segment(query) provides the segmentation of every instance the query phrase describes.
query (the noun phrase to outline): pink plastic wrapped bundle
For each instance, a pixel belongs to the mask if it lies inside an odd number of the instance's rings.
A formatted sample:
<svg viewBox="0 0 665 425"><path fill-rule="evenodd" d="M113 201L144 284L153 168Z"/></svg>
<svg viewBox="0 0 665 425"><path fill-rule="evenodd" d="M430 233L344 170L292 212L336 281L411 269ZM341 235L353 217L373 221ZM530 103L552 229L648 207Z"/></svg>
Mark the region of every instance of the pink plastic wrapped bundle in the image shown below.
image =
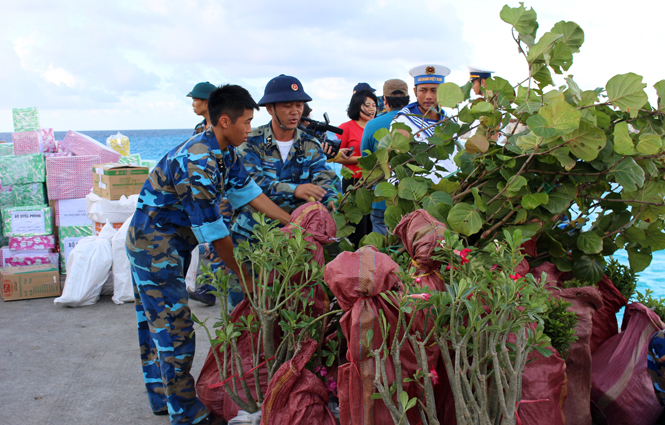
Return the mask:
<svg viewBox="0 0 665 425"><path fill-rule="evenodd" d="M53 153L57 152L57 143L54 137L54 133L52 128L47 129L39 129L39 136L41 140L41 144L44 153Z"/></svg>
<svg viewBox="0 0 665 425"><path fill-rule="evenodd" d="M48 249L55 249L55 235L50 235L48 236L39 236L17 237L9 237L9 248L12 250L25 250Z"/></svg>
<svg viewBox="0 0 665 425"><path fill-rule="evenodd" d="M14 148L14 155L21 155L28 154L41 153L42 149L40 143L39 131L27 131L25 132L20 132L12 133L12 137Z"/></svg>
<svg viewBox="0 0 665 425"><path fill-rule="evenodd" d="M407 251L412 259L412 263L416 268L416 274L420 279L421 286L426 286L432 291L436 290L441 291L445 290L444 282L439 270L442 262L430 259L434 250L439 246L439 242L443 240L443 236L446 226L432 217L427 211L421 209L413 212L403 217L394 230L394 234L402 240Z"/></svg>
<svg viewBox="0 0 665 425"><path fill-rule="evenodd" d="M9 257L5 259L6 264L11 267L16 267L38 265L51 264L51 258L47 255L36 255L34 256L19 256Z"/></svg>
<svg viewBox="0 0 665 425"><path fill-rule="evenodd" d="M392 303L383 298L380 294L389 291L401 292L403 287L397 274L398 266L388 255L381 253L372 246L365 246L354 252L343 252L325 267L325 281L335 296L344 313L340 325L348 343L347 362L338 368L338 391L340 406L340 424L387 424L392 423L391 415L383 401L373 399L375 369L374 358L370 356L370 349L361 342L367 341L370 330L372 335L371 344L373 349L380 347L383 341L380 324L380 311L391 326L387 340L393 341L398 318L398 312ZM411 376L419 369L412 346L408 343L401 348L400 355L403 377ZM415 382L405 382L404 387L410 398L422 396L422 388ZM386 371L389 384L395 380L394 364L390 356L386 360ZM420 417L417 409L411 409L406 413L411 424L419 423Z"/></svg>
<svg viewBox="0 0 665 425"><path fill-rule="evenodd" d="M647 364L650 337L657 331L665 328L665 324L654 311L639 303L631 303L626 306L621 331L607 340L593 353L592 368L591 403L594 423L613 425L629 424L634 425L651 425L663 423L658 419L664 411L657 398ZM571 396L577 395L571 392Z"/></svg>
<svg viewBox="0 0 665 425"><path fill-rule="evenodd" d="M121 154L107 147L101 143L83 134L75 132L70 130L60 145L77 156L99 156L100 160L98 163L117 163L121 156Z"/></svg>
<svg viewBox="0 0 665 425"><path fill-rule="evenodd" d="M300 424L335 425L337 421L328 407L328 392L323 382L312 372L305 367L315 352L318 346L316 342L310 339L302 343L301 351L291 360L281 366L272 379L268 387L262 409L262 425Z"/></svg>
<svg viewBox="0 0 665 425"><path fill-rule="evenodd" d="M93 166L101 163L100 157L96 155L88 155L90 156L47 157L46 162L48 196L50 200L69 199L83 198L91 191L93 182L92 175Z"/></svg>

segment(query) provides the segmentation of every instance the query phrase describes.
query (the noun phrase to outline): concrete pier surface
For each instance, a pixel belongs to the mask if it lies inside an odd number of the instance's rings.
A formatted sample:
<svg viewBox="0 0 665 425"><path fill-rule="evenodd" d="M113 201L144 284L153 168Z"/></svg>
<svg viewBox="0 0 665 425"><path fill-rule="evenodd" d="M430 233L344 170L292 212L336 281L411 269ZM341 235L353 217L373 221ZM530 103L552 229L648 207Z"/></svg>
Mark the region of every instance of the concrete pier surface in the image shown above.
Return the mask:
<svg viewBox="0 0 665 425"><path fill-rule="evenodd" d="M103 296L96 305L74 308L55 306L52 298L4 302L0 303L0 425L31 425L35 424L62 425L123 425L128 424L169 425L169 417L152 415L143 381L139 353L134 304L115 305L109 296ZM191 374L197 379L210 347L205 331L201 329L196 334L196 353ZM218 317L220 310L219 301L213 308L190 299L190 306L194 314L201 319Z"/></svg>

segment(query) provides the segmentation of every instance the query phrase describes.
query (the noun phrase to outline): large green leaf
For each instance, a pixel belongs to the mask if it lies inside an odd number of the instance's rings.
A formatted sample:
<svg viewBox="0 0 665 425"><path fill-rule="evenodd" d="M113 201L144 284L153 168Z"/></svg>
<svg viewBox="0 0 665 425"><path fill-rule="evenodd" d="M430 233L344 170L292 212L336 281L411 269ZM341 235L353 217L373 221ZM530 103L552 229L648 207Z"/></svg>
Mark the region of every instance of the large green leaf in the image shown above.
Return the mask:
<svg viewBox="0 0 665 425"><path fill-rule="evenodd" d="M478 117L484 115L492 114L494 111L494 107L491 103L484 101L478 101L471 106L471 112L474 116Z"/></svg>
<svg viewBox="0 0 665 425"><path fill-rule="evenodd" d="M465 150L470 153L482 153L486 152L489 148L489 142L484 136L479 134L475 134L466 141L465 146Z"/></svg>
<svg viewBox="0 0 665 425"><path fill-rule="evenodd" d="M544 193L536 193L534 194L528 194L523 197L521 201L521 204L523 208L528 210L532 210L541 205L546 204L549 200L549 196Z"/></svg>
<svg viewBox="0 0 665 425"><path fill-rule="evenodd" d="M458 232L467 236L477 233L482 227L482 219L480 213L471 205L464 203L459 203L453 207L448 214L448 222L454 231Z"/></svg>
<svg viewBox="0 0 665 425"><path fill-rule="evenodd" d="M576 161L569 156L570 151L567 147L562 147L552 151L551 155L559 160L560 164L563 166L566 171L569 171L576 166Z"/></svg>
<svg viewBox="0 0 665 425"><path fill-rule="evenodd" d="M393 130L392 137L392 142L390 147L394 150L399 153L404 153L408 152L410 147L410 143L409 139L399 132Z"/></svg>
<svg viewBox="0 0 665 425"><path fill-rule="evenodd" d="M603 246L603 242L602 238L593 232L584 232L579 235L577 239L576 244L579 249L586 254L599 254L602 250Z"/></svg>
<svg viewBox="0 0 665 425"><path fill-rule="evenodd" d="M371 245L377 248L383 248L385 245L386 237L380 234L375 232L371 232L363 237L359 243L359 247L365 246L367 245Z"/></svg>
<svg viewBox="0 0 665 425"><path fill-rule="evenodd" d="M503 7L500 13L500 17L503 21L512 25L517 30L519 34L525 35L534 33L538 27L537 20L537 15L533 8L527 10L522 4L518 7L512 8L507 5Z"/></svg>
<svg viewBox="0 0 665 425"><path fill-rule="evenodd" d="M547 204L543 204L543 207L551 213L556 214L562 213L568 208L575 197L577 192L575 186L561 185L548 194L549 198Z"/></svg>
<svg viewBox="0 0 665 425"><path fill-rule="evenodd" d="M632 118L636 117L641 107L647 102L648 98L644 89L647 85L642 82L642 77L633 73L627 73L614 76L608 82L606 86L607 93L610 103L620 109L621 111L629 113Z"/></svg>
<svg viewBox="0 0 665 425"><path fill-rule="evenodd" d="M417 180L413 178L406 178L400 181L398 189L398 193L399 197L405 199L415 201L419 200L426 195L428 188L428 184L424 182Z"/></svg>
<svg viewBox="0 0 665 425"><path fill-rule="evenodd" d="M552 47L555 42L563 37L564 35L550 32L546 32L539 40L535 45L530 48L527 57L527 61L531 64L540 59L542 59L544 54L550 51Z"/></svg>
<svg viewBox="0 0 665 425"><path fill-rule="evenodd" d="M482 198L477 187L475 187L471 189L471 190L474 200L474 204L480 211L485 212L486 212L487 208L487 204L486 203Z"/></svg>
<svg viewBox="0 0 665 425"><path fill-rule="evenodd" d="M665 107L665 80L661 80L654 84L654 88L655 88L657 93L659 102L657 106L659 110L663 110Z"/></svg>
<svg viewBox="0 0 665 425"><path fill-rule="evenodd" d="M356 206L352 204L348 203L341 208L345 213L346 217L350 222L355 224L359 223L363 216L364 215L360 209Z"/></svg>
<svg viewBox="0 0 665 425"><path fill-rule="evenodd" d="M452 108L456 106L465 99L462 91L458 85L454 83L448 82L439 85L437 89L437 102L439 106Z"/></svg>
<svg viewBox="0 0 665 425"><path fill-rule="evenodd" d="M360 188L356 191L355 202L360 209L363 213L369 213L372 208L372 204L374 201L374 194L369 190L364 188Z"/></svg>
<svg viewBox="0 0 665 425"><path fill-rule="evenodd" d="M395 206L388 206L385 211L384 216L384 221L387 227L391 229L394 229L401 219L403 214L400 208Z"/></svg>
<svg viewBox="0 0 665 425"><path fill-rule="evenodd" d="M557 74L561 74L569 69L573 62L572 52L569 46L559 41L555 45L553 50L548 55L547 52L544 56L546 61L549 65Z"/></svg>
<svg viewBox="0 0 665 425"><path fill-rule="evenodd" d="M512 179L509 186L508 187L507 192L514 195L515 194L521 190L521 188L528 184L526 178L520 175Z"/></svg>
<svg viewBox="0 0 665 425"><path fill-rule="evenodd" d="M550 138L558 134L555 128L551 128L550 123L546 120L544 116L540 114L535 114L527 119L527 125L534 135L546 138Z"/></svg>
<svg viewBox="0 0 665 425"><path fill-rule="evenodd" d="M660 137L656 134L640 134L638 142L636 146L637 150L641 153L648 155L654 155L662 150L662 141Z"/></svg>
<svg viewBox="0 0 665 425"><path fill-rule="evenodd" d="M593 126L582 120L578 129L575 130L571 133L563 136L564 141L568 142L566 145L574 155L585 161L592 161L597 158L599 152L605 147L606 141L605 132L601 129Z"/></svg>
<svg viewBox="0 0 665 425"><path fill-rule="evenodd" d="M574 22L559 21L555 24L550 32L562 34L564 36L559 41L569 47L572 53L577 53L584 41L584 33L581 27Z"/></svg>
<svg viewBox="0 0 665 425"><path fill-rule="evenodd" d="M435 205L442 203L444 204L453 205L453 200L450 194L445 192L437 191L432 193L425 196L422 200L422 207L428 210L430 206Z"/></svg>
<svg viewBox="0 0 665 425"><path fill-rule="evenodd" d="M615 165L611 172L611 173L619 184L623 186L628 191L633 191L643 186L645 177L644 170L631 158L627 158Z"/></svg>
<svg viewBox="0 0 665 425"><path fill-rule="evenodd" d="M652 260L652 256L651 249L647 248L642 249L632 248L628 248L627 250L630 267L632 271L638 273L645 270L650 264Z"/></svg>
<svg viewBox="0 0 665 425"><path fill-rule="evenodd" d="M386 182L381 182L376 185L375 191L375 196L379 197L392 198L397 194L397 190L393 184Z"/></svg>
<svg viewBox="0 0 665 425"><path fill-rule="evenodd" d="M576 278L590 282L592 284L598 283L602 278L604 274L604 269L598 260L585 255L581 255L574 259L573 268L573 273Z"/></svg>
<svg viewBox="0 0 665 425"><path fill-rule="evenodd" d="M621 155L632 155L636 153L633 141L629 134L628 125L626 122L620 122L615 125L614 130L614 151Z"/></svg>
<svg viewBox="0 0 665 425"><path fill-rule="evenodd" d="M559 101L551 105L545 107L540 110L539 114L543 116L547 121L550 127L554 129L558 135L563 135L575 130L579 126L581 114L578 110L574 108L564 101Z"/></svg>
<svg viewBox="0 0 665 425"><path fill-rule="evenodd" d="M543 140L532 132L524 136L519 136L517 139L516 145L522 149L526 151L527 150L533 149Z"/></svg>

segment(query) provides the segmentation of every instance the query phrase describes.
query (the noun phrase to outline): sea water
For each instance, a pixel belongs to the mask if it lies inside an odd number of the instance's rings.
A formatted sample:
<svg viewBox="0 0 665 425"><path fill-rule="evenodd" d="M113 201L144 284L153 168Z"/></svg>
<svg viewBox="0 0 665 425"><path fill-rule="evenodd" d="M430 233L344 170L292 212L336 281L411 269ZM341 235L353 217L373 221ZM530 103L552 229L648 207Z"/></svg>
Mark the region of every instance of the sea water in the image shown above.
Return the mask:
<svg viewBox="0 0 665 425"><path fill-rule="evenodd" d="M193 129L177 129L175 130L122 130L118 131L130 139L130 147L131 153L139 153L144 160L159 160L170 150L187 140L193 133ZM646 288L651 289L656 297L665 297L665 286L661 277L665 276L665 251L654 252L651 265L639 275L638 291L643 293ZM117 133L117 129L112 131L83 131L83 133L104 144L106 138ZM629 265L627 254L623 249L614 253L614 258L625 265ZM11 142L11 133L0 133L0 140ZM66 132L55 131L55 140L62 140L65 136ZM621 312L618 319L621 325Z"/></svg>

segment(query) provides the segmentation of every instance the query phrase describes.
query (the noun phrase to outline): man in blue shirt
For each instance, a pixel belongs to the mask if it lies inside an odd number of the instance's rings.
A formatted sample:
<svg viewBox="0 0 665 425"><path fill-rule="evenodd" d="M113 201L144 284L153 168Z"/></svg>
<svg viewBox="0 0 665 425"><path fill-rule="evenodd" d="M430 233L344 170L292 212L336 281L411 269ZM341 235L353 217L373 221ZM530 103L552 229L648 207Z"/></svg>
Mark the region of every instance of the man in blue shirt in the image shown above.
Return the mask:
<svg viewBox="0 0 665 425"><path fill-rule="evenodd" d="M378 142L374 136L377 130L382 128L389 129L394 118L398 111L404 107L409 103L408 87L406 83L399 79L392 79L385 82L383 88L383 98L386 110L386 113L379 116L371 120L366 124L361 142L361 150L362 156L366 156L377 150ZM386 207L385 201L372 203L371 223L372 222L372 231L385 235L387 231L384 220L384 215Z"/></svg>
<svg viewBox="0 0 665 425"><path fill-rule="evenodd" d="M250 132L254 110L259 108L247 91L240 86L226 85L215 90L209 95L208 106L212 126L170 151L159 161L141 190L137 208L129 228L126 242L134 289L140 349L144 378L152 410L157 415L170 414L171 424L211 424L217 422L196 395L194 381L190 373L195 350L195 341L185 281L185 276L192 249L201 243L211 243L221 258L236 275L244 274L247 284L246 291L252 292L253 278L245 267L238 264L233 255L233 245L219 207L222 198L227 198L234 208L250 205L270 218L289 223L290 216L266 197L247 172L235 149L244 143Z"/></svg>

